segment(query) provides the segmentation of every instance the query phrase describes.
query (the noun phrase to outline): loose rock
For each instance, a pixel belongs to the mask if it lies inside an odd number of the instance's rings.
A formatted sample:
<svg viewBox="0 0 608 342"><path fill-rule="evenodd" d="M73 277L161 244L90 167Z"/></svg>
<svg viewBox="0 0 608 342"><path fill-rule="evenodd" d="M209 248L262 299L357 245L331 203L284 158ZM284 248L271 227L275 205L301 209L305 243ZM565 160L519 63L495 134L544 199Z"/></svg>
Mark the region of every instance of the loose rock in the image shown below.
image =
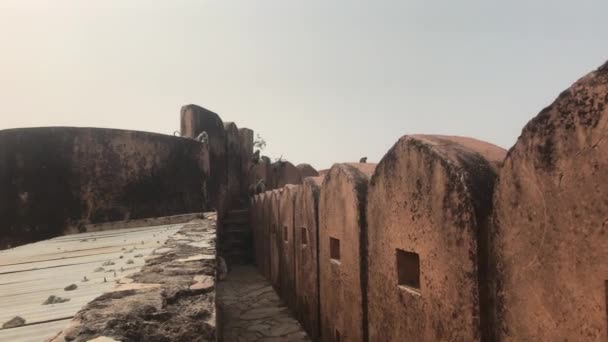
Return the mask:
<svg viewBox="0 0 608 342"><path fill-rule="evenodd" d="M8 321L4 323L2 327L3 329L7 329L16 327L23 326L26 322L26 320L19 316L15 316L15 317Z"/></svg>
<svg viewBox="0 0 608 342"><path fill-rule="evenodd" d="M41 304L44 305L63 303L71 300L68 298L63 298L58 296L52 295L48 297L46 301Z"/></svg>
<svg viewBox="0 0 608 342"><path fill-rule="evenodd" d="M72 291L77 289L77 285L76 284L72 284L67 286L63 289L66 291Z"/></svg>

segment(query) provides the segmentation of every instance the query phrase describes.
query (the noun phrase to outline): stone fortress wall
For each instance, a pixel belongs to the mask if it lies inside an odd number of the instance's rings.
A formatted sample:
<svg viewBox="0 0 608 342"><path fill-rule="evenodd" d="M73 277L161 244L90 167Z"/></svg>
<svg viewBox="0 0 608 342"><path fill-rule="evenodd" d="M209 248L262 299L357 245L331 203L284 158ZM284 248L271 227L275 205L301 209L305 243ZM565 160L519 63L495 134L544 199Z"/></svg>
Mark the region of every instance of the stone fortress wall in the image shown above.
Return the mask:
<svg viewBox="0 0 608 342"><path fill-rule="evenodd" d="M85 230L87 225L108 222L200 212L205 209L204 189L209 172L209 155L207 147L193 140L153 133L110 129L61 127L44 127L0 130L0 249Z"/></svg>
<svg viewBox="0 0 608 342"><path fill-rule="evenodd" d="M337 163L327 170L316 171L309 165L253 157L253 131L224 121L215 113L193 104L181 109L181 137L116 130L76 128L39 128L0 131L0 241L6 245L28 242L75 231L93 223L214 210L218 212L218 245L222 254L224 217L232 210L247 208L255 263L315 341L399 341L406 339L425 341L606 341L608 326L608 63L574 83L525 127L515 145L508 151L485 142L463 137L423 135L408 135L400 138L378 163ZM205 142L195 141L204 131Z"/></svg>
<svg viewBox="0 0 608 342"><path fill-rule="evenodd" d="M263 274L269 277L269 265L277 265L275 283L278 291L313 339L321 341L557 341L606 341L608 331L608 63L578 81L526 125L515 145L508 151L485 142L463 137L413 135L400 138L378 164L336 163L328 170L313 172L309 166L298 166L302 180L291 174L294 165L288 164L283 171L272 171L279 166L263 162L255 167L254 177L265 176L270 190L253 195L250 202L257 264ZM294 219L279 228L277 217ZM295 187L282 188L283 183L299 184ZM292 283L278 282L281 278L296 281ZM272 177L277 174L283 175L284 181ZM280 202L268 208L268 202Z"/></svg>

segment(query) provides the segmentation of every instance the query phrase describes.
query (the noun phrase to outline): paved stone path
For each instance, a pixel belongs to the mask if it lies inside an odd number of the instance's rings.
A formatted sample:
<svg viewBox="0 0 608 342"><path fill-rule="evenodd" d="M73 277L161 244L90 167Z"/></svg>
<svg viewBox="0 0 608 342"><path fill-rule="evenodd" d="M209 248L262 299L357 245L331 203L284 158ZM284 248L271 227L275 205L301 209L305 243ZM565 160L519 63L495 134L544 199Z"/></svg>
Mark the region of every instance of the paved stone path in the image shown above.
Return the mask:
<svg viewBox="0 0 608 342"><path fill-rule="evenodd" d="M254 266L237 266L229 272L227 278L218 284L217 292L219 305L222 312L224 342L270 342L311 341L301 326L294 318L268 282L258 272Z"/></svg>

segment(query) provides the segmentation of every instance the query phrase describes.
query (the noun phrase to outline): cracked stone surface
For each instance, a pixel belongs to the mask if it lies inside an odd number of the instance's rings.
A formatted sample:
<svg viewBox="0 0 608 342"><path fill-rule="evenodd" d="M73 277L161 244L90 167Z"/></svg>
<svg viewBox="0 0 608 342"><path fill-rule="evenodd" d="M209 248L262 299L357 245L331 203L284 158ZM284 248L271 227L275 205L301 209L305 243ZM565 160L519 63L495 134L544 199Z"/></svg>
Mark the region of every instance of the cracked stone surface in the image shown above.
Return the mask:
<svg viewBox="0 0 608 342"><path fill-rule="evenodd" d="M222 314L223 336L225 342L266 342L275 341L279 342L311 341L299 323L292 315L269 283L259 273L254 266L235 266L228 274L227 279L217 284L218 303Z"/></svg>
<svg viewBox="0 0 608 342"><path fill-rule="evenodd" d="M216 263L214 258L215 250L216 222L205 214L206 219L196 219L184 224L177 234L168 238L163 247L154 251L140 271L120 280L115 288L98 297L80 310L69 324L50 341L56 342L65 341L83 342L88 341L118 341L125 342L154 341L184 341L201 342L216 341L216 311L215 275ZM180 243L186 240L201 247Z"/></svg>

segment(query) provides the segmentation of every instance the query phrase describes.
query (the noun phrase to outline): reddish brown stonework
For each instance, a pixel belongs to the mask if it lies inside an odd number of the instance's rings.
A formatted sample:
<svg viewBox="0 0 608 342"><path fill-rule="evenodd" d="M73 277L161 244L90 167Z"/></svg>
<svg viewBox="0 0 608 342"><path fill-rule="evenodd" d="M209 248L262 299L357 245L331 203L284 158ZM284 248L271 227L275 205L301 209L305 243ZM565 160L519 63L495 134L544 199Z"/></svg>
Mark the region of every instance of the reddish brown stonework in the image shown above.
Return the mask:
<svg viewBox="0 0 608 342"><path fill-rule="evenodd" d="M212 165L210 172L207 191L208 195L209 206L219 210L220 218L225 210L219 206L221 205L220 199L226 196L222 193L226 191L227 176L226 141L226 135L223 123L220 117L215 113L196 105L191 104L181 107L181 133L182 137L193 138L197 137L202 131L206 132L208 136L209 154L210 165Z"/></svg>
<svg viewBox="0 0 608 342"><path fill-rule="evenodd" d="M0 249L77 231L87 224L199 212L205 209L203 193L209 169L209 157L207 149L203 144L192 140L152 133L106 129L57 127L0 130L0 221Z"/></svg>
<svg viewBox="0 0 608 342"><path fill-rule="evenodd" d="M303 164L298 164L296 167L299 171L302 178L311 177L315 177L319 176L319 174L316 169L315 169L309 164L301 163Z"/></svg>
<svg viewBox="0 0 608 342"><path fill-rule="evenodd" d="M279 161L281 162L276 162L270 165L267 186L270 186L270 189L279 189L283 187L288 184L302 184L302 177L299 170L291 163L287 161Z"/></svg>
<svg viewBox="0 0 608 342"><path fill-rule="evenodd" d="M273 218L272 209L272 192L268 191L260 195L263 197L262 202L262 208L263 214L261 223L261 239L262 253L263 263L262 274L266 279L271 280L271 238L272 216Z"/></svg>
<svg viewBox="0 0 608 342"><path fill-rule="evenodd" d="M376 164L335 164L325 177L321 190L319 204L319 264L321 315L321 341L366 341L365 324L366 320L365 279L366 275L365 258L365 242L361 238L365 238L365 210L368 179L373 172Z"/></svg>
<svg viewBox="0 0 608 342"><path fill-rule="evenodd" d="M148 257L141 270L126 277L121 274L116 281L117 285L84 306L56 336L44 340L53 342L118 341L132 342L139 341L185 341L208 342L222 340L217 332L216 289L216 259L215 222L207 215L207 219L197 219L184 224L177 234L171 237Z"/></svg>
<svg viewBox="0 0 608 342"><path fill-rule="evenodd" d="M269 253L270 251L270 282L277 292L281 293L280 259L281 255L281 243L282 245L280 227L280 201L283 194L283 189L277 189L270 191L269 197L270 203L270 216L268 219L270 246Z"/></svg>
<svg viewBox="0 0 608 342"><path fill-rule="evenodd" d="M265 183L266 190L272 190L271 185L268 180L269 180L270 168L270 164L268 164L266 160L260 159L257 164L252 165L249 174L249 186L253 185L253 186L257 185L260 180L263 180Z"/></svg>
<svg viewBox="0 0 608 342"><path fill-rule="evenodd" d="M489 328L484 316L480 322L480 305L487 309L487 301L481 301L477 282L487 283L484 272L478 273L478 264L487 260L487 244L485 236L488 232L493 190L498 168L506 153L502 148L470 138L420 135L402 137L380 161L370 182L367 213L368 230L368 312L370 341L398 341L404 338L422 341L471 341L490 340L482 337L482 328Z"/></svg>
<svg viewBox="0 0 608 342"><path fill-rule="evenodd" d="M280 245L280 260L279 264L280 270L279 272L280 276L281 289L280 296L291 310L295 310L295 272L294 229L294 219L295 199L299 190L299 186L293 185L286 185L283 189L283 193L280 199L280 223L279 227Z"/></svg>
<svg viewBox="0 0 608 342"><path fill-rule="evenodd" d="M253 148L254 138L254 134L253 130L246 128L239 128L239 132L241 155L241 169L240 174L241 186L241 190L240 192L242 197L246 197L248 194L249 184L250 186L249 176L250 166L252 166Z"/></svg>
<svg viewBox="0 0 608 342"><path fill-rule="evenodd" d="M329 169L324 169L319 171L318 170L319 176L325 176L329 171Z"/></svg>
<svg viewBox="0 0 608 342"><path fill-rule="evenodd" d="M225 122L224 126L226 137L226 149L225 153L227 162L226 167L226 191L223 193L225 197L223 206L229 210L243 207L243 203L240 203L241 195L241 166L242 160L239 130L235 123L231 122Z"/></svg>
<svg viewBox="0 0 608 342"><path fill-rule="evenodd" d="M263 197L263 194L257 194L250 198L251 202L249 207L250 219L250 223L253 235L254 251L254 257L255 263L259 270L263 275L263 248L262 244L263 234L261 225L263 221L263 205L262 201Z"/></svg>
<svg viewBox="0 0 608 342"><path fill-rule="evenodd" d="M497 314L498 338L503 341L606 341L608 337L607 298L606 282L608 278L608 134L608 63L599 69L585 76L558 97L556 101L526 125L515 146L510 150L501 172L495 196L495 220L497 233L493 238L493 254L497 261L498 309Z"/></svg>
<svg viewBox="0 0 608 342"><path fill-rule="evenodd" d="M294 218L295 263L296 305L296 311L297 317L313 340L317 340L319 336L319 295L318 262L318 200L323 177L310 177L304 179L299 192L296 196Z"/></svg>
<svg viewBox="0 0 608 342"><path fill-rule="evenodd" d="M183 138L195 138L209 126L217 126L217 120L219 117L216 113L194 104L191 104L182 106L180 113L180 133Z"/></svg>

